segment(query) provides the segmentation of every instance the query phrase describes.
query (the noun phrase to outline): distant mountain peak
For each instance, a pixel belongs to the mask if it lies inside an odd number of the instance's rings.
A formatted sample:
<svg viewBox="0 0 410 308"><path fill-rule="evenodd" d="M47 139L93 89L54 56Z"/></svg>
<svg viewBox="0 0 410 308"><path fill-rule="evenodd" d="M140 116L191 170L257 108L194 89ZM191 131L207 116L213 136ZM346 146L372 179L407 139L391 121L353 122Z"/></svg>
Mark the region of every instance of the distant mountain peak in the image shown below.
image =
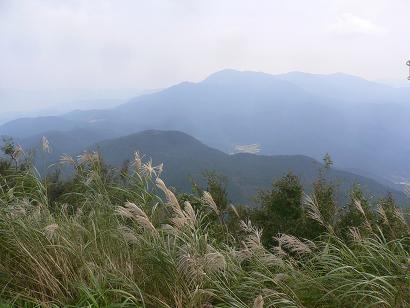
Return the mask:
<svg viewBox="0 0 410 308"><path fill-rule="evenodd" d="M225 69L218 71L208 76L203 82L208 83L215 82L219 83L223 82L223 83L235 81L243 81L253 79L261 79L265 78L276 79L273 75L266 73L254 71L243 71L232 69Z"/></svg>

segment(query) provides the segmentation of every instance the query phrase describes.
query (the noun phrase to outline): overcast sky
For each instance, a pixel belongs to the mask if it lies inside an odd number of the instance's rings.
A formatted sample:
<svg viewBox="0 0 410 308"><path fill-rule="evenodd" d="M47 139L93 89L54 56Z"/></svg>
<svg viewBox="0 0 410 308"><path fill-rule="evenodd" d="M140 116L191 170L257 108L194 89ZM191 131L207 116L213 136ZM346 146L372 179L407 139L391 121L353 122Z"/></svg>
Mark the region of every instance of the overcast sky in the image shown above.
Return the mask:
<svg viewBox="0 0 410 308"><path fill-rule="evenodd" d="M185 80L199 81L211 73L224 68L280 73L296 70L317 73L345 72L371 79L405 79L406 69L404 62L410 55L410 0L248 0L145 0L0 0L0 88L28 89L79 88L108 89L129 88L146 89L161 88Z"/></svg>

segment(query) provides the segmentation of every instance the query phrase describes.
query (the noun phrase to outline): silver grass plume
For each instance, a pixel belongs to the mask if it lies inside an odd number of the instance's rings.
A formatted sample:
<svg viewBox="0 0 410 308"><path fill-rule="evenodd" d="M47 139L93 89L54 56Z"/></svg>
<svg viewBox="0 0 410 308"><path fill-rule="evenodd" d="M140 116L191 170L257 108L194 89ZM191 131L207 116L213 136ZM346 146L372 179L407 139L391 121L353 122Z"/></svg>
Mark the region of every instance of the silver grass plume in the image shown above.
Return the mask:
<svg viewBox="0 0 410 308"><path fill-rule="evenodd" d="M376 210L376 211L379 215L381 218L383 223L387 225L389 225L389 221L386 214L384 209L382 205L379 205Z"/></svg>
<svg viewBox="0 0 410 308"><path fill-rule="evenodd" d="M78 162L79 164L90 163L97 163L101 161L101 158L99 153L95 151L89 152L90 151L85 151L85 152L77 157L78 158Z"/></svg>
<svg viewBox="0 0 410 308"><path fill-rule="evenodd" d="M311 196L307 195L305 195L303 201L307 209L307 215L312 219L318 222L323 226L325 226L325 224L321 213L318 206L317 201L315 197L312 198Z"/></svg>
<svg viewBox="0 0 410 308"><path fill-rule="evenodd" d="M59 225L55 223L49 225L44 228L44 232L43 232L45 236L48 240L52 240L50 239L54 238L55 234L59 227Z"/></svg>
<svg viewBox="0 0 410 308"><path fill-rule="evenodd" d="M118 231L122 236L126 242L131 243L138 243L138 239L136 235L135 235L133 230L126 226L119 226L118 229Z"/></svg>
<svg viewBox="0 0 410 308"><path fill-rule="evenodd" d="M123 217L129 218L132 219L137 222L139 226L143 228L145 230L155 234L157 233L157 231L144 211L135 204L130 202L128 202L123 206L118 206L116 209L117 214Z"/></svg>
<svg viewBox="0 0 410 308"><path fill-rule="evenodd" d="M156 185L165 195L167 202L168 205L178 217L182 217L185 215L184 214L175 195L171 190L167 188L164 182L159 178L157 178L156 181Z"/></svg>
<svg viewBox="0 0 410 308"><path fill-rule="evenodd" d="M12 155L13 158L17 160L18 159L24 154L24 153L23 149L21 145L16 145L14 149L14 151Z"/></svg>
<svg viewBox="0 0 410 308"><path fill-rule="evenodd" d="M265 249L263 245L261 240L262 234L262 230L258 229L255 227L253 227L250 220L246 221L248 222L242 221L240 222L240 226L243 231L247 233L247 235L245 239L244 244L246 248L247 249L252 252L260 253L265 251Z"/></svg>
<svg viewBox="0 0 410 308"><path fill-rule="evenodd" d="M258 295L255 299L253 304L253 308L263 308L264 306L264 301L262 295Z"/></svg>
<svg viewBox="0 0 410 308"><path fill-rule="evenodd" d="M42 149L44 153L49 153L47 154L51 153L51 148L50 144L48 140L44 135L42 138Z"/></svg>
<svg viewBox="0 0 410 308"><path fill-rule="evenodd" d="M349 230L351 236L353 240L353 241L357 242L361 242L362 241L362 237L360 231L357 227L350 227Z"/></svg>
<svg viewBox="0 0 410 308"><path fill-rule="evenodd" d="M236 208L233 204L230 204L229 206L232 211L233 211L237 218L240 218L240 216Z"/></svg>
<svg viewBox="0 0 410 308"><path fill-rule="evenodd" d="M69 155L65 154L61 155L59 160L60 164L64 164L75 165L76 163L73 157Z"/></svg>
<svg viewBox="0 0 410 308"><path fill-rule="evenodd" d="M393 213L396 218L403 224L406 224L406 222L403 212L398 208L396 206Z"/></svg>
<svg viewBox="0 0 410 308"><path fill-rule="evenodd" d="M315 244L314 243L310 241L305 239L301 240L296 237L292 235L284 234L280 234L276 237L274 237L278 242L280 246L285 248L294 253L300 254L304 254L311 253L314 248L315 248Z"/></svg>
<svg viewBox="0 0 410 308"><path fill-rule="evenodd" d="M185 201L184 204L184 215L188 220L191 225L194 226L196 225L196 213L191 204L189 201Z"/></svg>
<svg viewBox="0 0 410 308"><path fill-rule="evenodd" d="M142 157L141 155L137 150L134 154L134 164L133 162L135 169L135 170L138 174L142 172Z"/></svg>
<svg viewBox="0 0 410 308"><path fill-rule="evenodd" d="M152 176L156 176L156 172L154 166L153 167L152 162L151 160L146 163L142 165L142 174L147 177L151 178Z"/></svg>
<svg viewBox="0 0 410 308"><path fill-rule="evenodd" d="M205 269L206 273L212 273L221 271L225 269L227 264L224 255L221 253L216 249L210 245L207 245L207 251L208 251L203 257L203 262Z"/></svg>
<svg viewBox="0 0 410 308"><path fill-rule="evenodd" d="M219 210L212 196L209 192L205 191L204 190L202 200L204 204L208 206L218 215L219 215Z"/></svg>
<svg viewBox="0 0 410 308"><path fill-rule="evenodd" d="M361 214L364 217L365 221L366 227L371 230L372 228L370 223L363 208L360 200L356 199L353 200L353 201L356 208Z"/></svg>

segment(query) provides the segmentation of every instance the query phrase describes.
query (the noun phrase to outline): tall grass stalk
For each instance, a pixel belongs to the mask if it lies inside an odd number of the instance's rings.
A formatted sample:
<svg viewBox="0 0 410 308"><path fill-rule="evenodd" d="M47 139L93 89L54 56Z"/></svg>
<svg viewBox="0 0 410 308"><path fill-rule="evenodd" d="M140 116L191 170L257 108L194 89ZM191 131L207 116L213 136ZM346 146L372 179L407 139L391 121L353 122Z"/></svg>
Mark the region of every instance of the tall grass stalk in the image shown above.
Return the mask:
<svg viewBox="0 0 410 308"><path fill-rule="evenodd" d="M262 232L249 221L241 221L241 231L232 235L220 219L217 205L209 193L204 193L196 205L179 200L173 191L159 177L163 166L156 167L150 162L143 163L141 156L137 154L133 172L128 175L127 185L120 185L105 180L99 155L91 153L82 155L79 160L64 156L64 162L73 165L79 179L68 194L70 203L51 202L43 180L31 169L0 179L0 302L6 305L55 307L59 306L182 307L410 307L410 266L409 239L405 237L387 240L379 229L363 237L358 229L351 229L354 236L349 240L341 240L331 228L319 239L313 242L280 233L276 238L277 246L271 249L264 247L261 241ZM307 198L309 215L319 222L323 220L313 198Z"/></svg>

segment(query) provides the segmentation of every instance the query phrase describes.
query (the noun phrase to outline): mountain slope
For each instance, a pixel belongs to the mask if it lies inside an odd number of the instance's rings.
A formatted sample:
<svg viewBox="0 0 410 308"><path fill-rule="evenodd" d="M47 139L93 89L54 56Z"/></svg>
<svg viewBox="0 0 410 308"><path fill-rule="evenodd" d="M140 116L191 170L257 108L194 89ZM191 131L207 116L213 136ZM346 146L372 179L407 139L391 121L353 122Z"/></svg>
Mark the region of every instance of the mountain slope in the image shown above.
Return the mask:
<svg viewBox="0 0 410 308"><path fill-rule="evenodd" d="M278 78L289 82L314 94L328 97L350 103L359 104L368 103L372 104L381 103L405 103L409 102L410 89L399 89L380 83L369 81L359 77L346 74L338 73L326 75L304 73L302 72L291 72L280 75L274 75Z"/></svg>
<svg viewBox="0 0 410 308"><path fill-rule="evenodd" d="M99 150L107 162L113 165L120 166L123 161L127 159L132 160L132 155L137 150L149 157L157 164L163 162L165 167L163 177L170 185L184 191L190 191L191 188L189 178L201 183L203 171L214 170L228 177L230 197L236 202L251 203L251 199L260 189L269 188L273 180L279 178L288 172L292 172L300 177L307 190L311 190L311 184L315 180L322 165L313 159L302 155L288 156L264 156L249 154L241 154L229 155L205 145L189 135L175 131L161 131L151 130L119 138L100 142L91 148ZM364 190L377 198L384 196L389 189L373 180L347 172L331 168L328 173L328 178L339 186L339 199L344 199L354 183L360 183ZM402 193L392 190L394 197L403 202L405 198Z"/></svg>
<svg viewBox="0 0 410 308"><path fill-rule="evenodd" d="M18 119L8 122L0 127L0 135L8 135L14 137L20 137L24 138L29 136L39 134L46 131L51 130L68 131L83 126L84 124L79 122L55 116L48 116L46 117L24 118Z"/></svg>
<svg viewBox="0 0 410 308"><path fill-rule="evenodd" d="M261 154L270 155L302 154L319 160L326 153L330 153L337 166L344 169L363 170L364 174L372 174L385 180L410 179L410 166L407 162L410 155L410 95L406 89L397 89L345 74L317 75L296 72L282 75L271 75L262 73L226 70L213 74L200 83L185 82L153 94L140 96L114 109L71 112L58 118L62 121L55 120L39 124L37 119L23 120L17 124L9 123L0 127L0 134L25 137L51 130L65 131L81 128L90 128L106 132L108 138L149 129L176 130L185 132L212 146L228 153L233 151L235 145L261 144Z"/></svg>

